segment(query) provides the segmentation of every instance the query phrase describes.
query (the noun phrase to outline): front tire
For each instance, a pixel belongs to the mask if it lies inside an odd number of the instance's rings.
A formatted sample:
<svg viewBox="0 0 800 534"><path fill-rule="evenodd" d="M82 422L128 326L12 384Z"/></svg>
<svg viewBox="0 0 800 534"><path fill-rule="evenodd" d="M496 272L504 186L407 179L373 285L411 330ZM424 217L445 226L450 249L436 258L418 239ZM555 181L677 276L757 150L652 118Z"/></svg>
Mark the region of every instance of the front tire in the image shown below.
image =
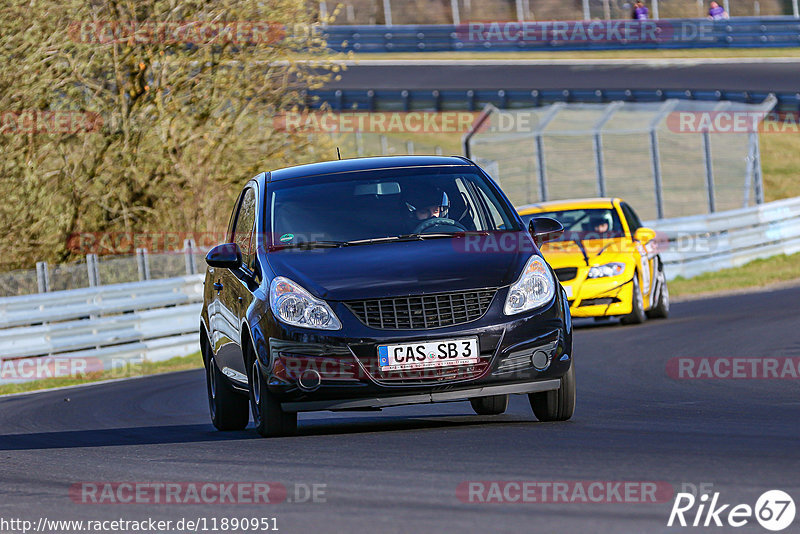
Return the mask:
<svg viewBox="0 0 800 534"><path fill-rule="evenodd" d="M632 309L631 313L621 318L621 324L642 324L646 319L646 315L644 309L644 305L643 296L639 284L638 273L635 272L633 279Z"/></svg>
<svg viewBox="0 0 800 534"><path fill-rule="evenodd" d="M667 318L669 315L670 307L669 292L666 278L661 268L659 271L659 277L660 287L658 300L655 306L650 310L648 310L647 315L648 318Z"/></svg>
<svg viewBox="0 0 800 534"><path fill-rule="evenodd" d="M270 393L265 380L260 370L257 358L253 357L251 364L251 371L249 379L250 387L250 405L257 432L263 437L274 437L294 435L297 430L297 413L283 411L277 398Z"/></svg>
<svg viewBox="0 0 800 534"><path fill-rule="evenodd" d="M509 400L509 396L505 394L503 395L496 395L484 397L471 398L470 401L472 407L476 414L481 415L499 415L505 412L507 408Z"/></svg>
<svg viewBox="0 0 800 534"><path fill-rule="evenodd" d="M205 347L203 351L207 356L206 375L209 409L212 422L216 429L222 431L233 431L245 429L249 421L249 409L247 397L236 392L228 382L226 378L218 368L207 340L203 339Z"/></svg>
<svg viewBox="0 0 800 534"><path fill-rule="evenodd" d="M574 362L572 362L569 370L561 379L560 389L548 391L528 394L529 401L534 414L538 420L543 422L558 421L565 421L571 418L574 412L576 400L576 382L575 377Z"/></svg>

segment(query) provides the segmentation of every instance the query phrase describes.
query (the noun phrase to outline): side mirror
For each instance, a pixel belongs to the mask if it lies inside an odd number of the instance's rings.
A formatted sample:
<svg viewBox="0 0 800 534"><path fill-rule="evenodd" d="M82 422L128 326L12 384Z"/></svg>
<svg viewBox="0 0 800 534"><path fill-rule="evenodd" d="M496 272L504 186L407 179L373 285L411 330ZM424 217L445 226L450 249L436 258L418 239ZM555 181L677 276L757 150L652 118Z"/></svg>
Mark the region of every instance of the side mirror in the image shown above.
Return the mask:
<svg viewBox="0 0 800 534"><path fill-rule="evenodd" d="M207 265L214 267L233 269L239 268L242 264L242 253L237 243L224 243L216 246L209 251L206 256L206 261Z"/></svg>
<svg viewBox="0 0 800 534"><path fill-rule="evenodd" d="M656 238L656 231L652 229L644 227L641 227L635 231L634 238L635 240L641 242L639 243L645 244L651 241Z"/></svg>
<svg viewBox="0 0 800 534"><path fill-rule="evenodd" d="M539 247L545 242L555 240L563 234L564 228L561 223L554 219L546 217L534 217L529 224L529 233L533 236L534 240Z"/></svg>

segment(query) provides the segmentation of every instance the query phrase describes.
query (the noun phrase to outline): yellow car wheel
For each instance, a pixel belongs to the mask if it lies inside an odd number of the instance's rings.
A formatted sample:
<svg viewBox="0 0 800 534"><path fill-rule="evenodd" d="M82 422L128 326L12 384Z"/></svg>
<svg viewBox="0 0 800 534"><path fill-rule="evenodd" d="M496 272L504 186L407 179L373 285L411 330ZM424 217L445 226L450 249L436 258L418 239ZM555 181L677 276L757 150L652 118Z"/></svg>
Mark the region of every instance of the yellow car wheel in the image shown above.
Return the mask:
<svg viewBox="0 0 800 534"><path fill-rule="evenodd" d="M638 279L638 273L634 272L633 281L632 309L631 313L621 318L621 322L624 324L642 324L646 319L646 315L644 309L644 302Z"/></svg>

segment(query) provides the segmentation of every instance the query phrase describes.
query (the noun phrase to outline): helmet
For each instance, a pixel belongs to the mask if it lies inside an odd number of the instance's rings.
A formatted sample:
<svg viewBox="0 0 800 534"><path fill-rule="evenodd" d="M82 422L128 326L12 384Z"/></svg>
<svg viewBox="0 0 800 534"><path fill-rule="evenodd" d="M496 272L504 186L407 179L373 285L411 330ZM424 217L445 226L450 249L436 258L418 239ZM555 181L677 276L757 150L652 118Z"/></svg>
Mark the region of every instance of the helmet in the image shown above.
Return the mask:
<svg viewBox="0 0 800 534"><path fill-rule="evenodd" d="M410 191L406 196L406 204L410 212L413 214L420 209L426 209L432 207L440 207L440 212L439 217L446 219L450 205L450 202L447 194L438 187L425 187Z"/></svg>

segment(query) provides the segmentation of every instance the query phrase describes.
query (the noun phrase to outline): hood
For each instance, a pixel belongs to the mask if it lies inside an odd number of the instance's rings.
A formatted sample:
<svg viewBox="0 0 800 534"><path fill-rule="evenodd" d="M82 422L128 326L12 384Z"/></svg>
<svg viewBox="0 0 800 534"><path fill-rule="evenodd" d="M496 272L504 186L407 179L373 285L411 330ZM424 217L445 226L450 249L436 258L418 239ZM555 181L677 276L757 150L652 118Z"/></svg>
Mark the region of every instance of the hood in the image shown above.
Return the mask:
<svg viewBox="0 0 800 534"><path fill-rule="evenodd" d="M630 240L624 237L596 239L583 240L582 244L589 261L589 265L598 265L606 262L605 257L610 261L618 259L618 254L627 254L635 250ZM542 248L542 253L550 264L555 268L566 266L585 266L584 256L578 244L573 241L557 241L546 243Z"/></svg>
<svg viewBox="0 0 800 534"><path fill-rule="evenodd" d="M515 282L531 251L495 252L466 252L463 245L464 238L438 238L419 241L378 243L337 248L324 248L308 250L288 249L268 252L267 259L275 276L284 276L298 283L319 298L336 301L424 294L505 286Z"/></svg>

